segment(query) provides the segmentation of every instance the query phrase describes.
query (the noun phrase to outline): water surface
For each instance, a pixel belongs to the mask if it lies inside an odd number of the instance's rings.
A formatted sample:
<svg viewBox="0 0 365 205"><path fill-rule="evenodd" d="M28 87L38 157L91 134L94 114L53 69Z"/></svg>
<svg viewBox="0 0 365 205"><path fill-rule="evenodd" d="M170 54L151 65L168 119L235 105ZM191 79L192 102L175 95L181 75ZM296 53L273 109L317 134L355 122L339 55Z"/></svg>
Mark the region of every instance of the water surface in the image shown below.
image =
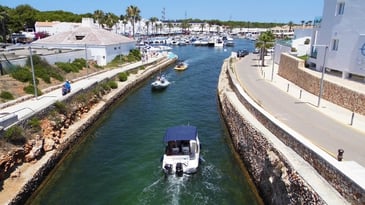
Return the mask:
<svg viewBox="0 0 365 205"><path fill-rule="evenodd" d="M236 40L236 46L232 48L216 48L188 46L174 47L173 52L190 65L186 71L175 71L172 66L163 71L171 83L167 89L161 92L152 92L150 84L154 79L152 78L106 114L102 122L94 127L83 142L70 154L52 175L37 196L30 200L29 204L76 204L123 204L190 205L211 205L258 204L254 195L228 143L229 137L223 121L220 116L217 98L217 89L218 77L224 60L230 55L232 50L247 48L253 50L252 42L241 40ZM165 177L161 170L161 157L164 150L162 138L167 127L187 124L197 126L202 147L202 157L200 169L196 174L179 178L173 176Z"/></svg>

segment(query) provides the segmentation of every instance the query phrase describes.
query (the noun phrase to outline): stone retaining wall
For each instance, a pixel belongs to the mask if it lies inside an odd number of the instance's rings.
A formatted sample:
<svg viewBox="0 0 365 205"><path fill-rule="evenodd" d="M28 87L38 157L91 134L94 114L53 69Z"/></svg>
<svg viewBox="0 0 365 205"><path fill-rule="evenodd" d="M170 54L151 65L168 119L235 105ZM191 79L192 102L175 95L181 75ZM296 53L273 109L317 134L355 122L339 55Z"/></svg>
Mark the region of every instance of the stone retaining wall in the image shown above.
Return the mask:
<svg viewBox="0 0 365 205"><path fill-rule="evenodd" d="M298 58L292 56L288 54L283 53L281 55L279 68L278 73L279 75L295 84L305 90L315 95L318 95L320 90L320 78L310 73L304 66L304 61ZM359 114L365 115L365 94L352 90L338 84L324 80L323 83L323 92L322 97L327 100L333 103Z"/></svg>
<svg viewBox="0 0 365 205"><path fill-rule="evenodd" d="M347 200L353 204L365 204L365 191L330 163L308 147L302 143L283 128L279 126L263 113L254 106L251 101L242 96L239 90L237 81L235 82L234 74L229 72L230 68L223 68L228 65L223 65L222 72L220 77L219 94L219 99L221 104L222 112L231 133L232 140L236 151L240 154L241 158L251 174L254 181L266 203L271 204L320 204L324 203L312 189L301 178L280 153L280 151L273 148L268 141L262 130L258 129L249 122L247 116L241 115L235 106L227 98L227 92L231 90L248 112L253 115L256 120L274 135L282 142L293 150L314 168ZM224 76L228 78L226 83L222 83Z"/></svg>
<svg viewBox="0 0 365 205"><path fill-rule="evenodd" d="M146 69L143 71L142 75L130 82L111 96L99 107L95 110L93 110L91 115L79 126L75 130L63 143L59 148L53 152L42 166L36 172L30 180L26 183L12 200L9 204L24 204L26 201L40 185L44 181L48 175L53 169L62 159L84 135L92 126L92 125L98 121L103 114L107 113L108 110L121 99L127 96L131 91L139 86L146 80L156 73L165 68L176 61L176 59L166 59L159 62L152 64L152 68ZM48 108L36 114L40 115L44 115ZM98 84L94 84L94 85L80 92L84 92L87 90L94 89L92 88ZM73 96L77 98L77 93Z"/></svg>

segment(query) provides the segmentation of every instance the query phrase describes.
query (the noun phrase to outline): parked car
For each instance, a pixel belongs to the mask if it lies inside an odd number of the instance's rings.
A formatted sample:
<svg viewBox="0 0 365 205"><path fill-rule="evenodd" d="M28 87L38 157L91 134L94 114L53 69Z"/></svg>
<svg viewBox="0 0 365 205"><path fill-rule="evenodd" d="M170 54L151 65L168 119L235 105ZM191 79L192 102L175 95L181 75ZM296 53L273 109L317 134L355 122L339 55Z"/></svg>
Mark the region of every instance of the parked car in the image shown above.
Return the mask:
<svg viewBox="0 0 365 205"><path fill-rule="evenodd" d="M261 49L257 48L252 52L255 54L259 54L260 50Z"/></svg>
<svg viewBox="0 0 365 205"><path fill-rule="evenodd" d="M245 49L241 50L238 50L237 53L237 57L244 57L250 53Z"/></svg>

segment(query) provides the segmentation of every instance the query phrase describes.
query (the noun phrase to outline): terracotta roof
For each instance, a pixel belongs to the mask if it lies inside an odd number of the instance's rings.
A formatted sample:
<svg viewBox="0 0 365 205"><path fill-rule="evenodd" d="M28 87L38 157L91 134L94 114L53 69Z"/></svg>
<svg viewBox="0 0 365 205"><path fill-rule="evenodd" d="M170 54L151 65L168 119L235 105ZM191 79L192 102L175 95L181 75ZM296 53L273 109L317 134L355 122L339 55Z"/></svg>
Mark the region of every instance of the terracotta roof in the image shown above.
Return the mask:
<svg viewBox="0 0 365 205"><path fill-rule="evenodd" d="M98 28L86 26L81 26L74 29L76 30L59 33L49 37L35 41L32 44L36 45L39 44L45 45L43 44L63 45L61 44L68 45L110 45L123 43L134 42L136 41L121 35L115 34L115 33Z"/></svg>

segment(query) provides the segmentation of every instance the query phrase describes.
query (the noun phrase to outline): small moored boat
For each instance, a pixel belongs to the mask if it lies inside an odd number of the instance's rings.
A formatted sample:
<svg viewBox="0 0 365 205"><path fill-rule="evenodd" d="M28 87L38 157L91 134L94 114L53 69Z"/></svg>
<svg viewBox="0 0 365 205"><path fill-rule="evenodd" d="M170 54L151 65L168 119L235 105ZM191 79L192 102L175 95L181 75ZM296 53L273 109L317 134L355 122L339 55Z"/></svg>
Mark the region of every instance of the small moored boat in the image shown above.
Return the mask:
<svg viewBox="0 0 365 205"><path fill-rule="evenodd" d="M151 86L153 90L158 90L165 89L168 85L169 87L170 82L166 79L164 75L160 75L162 76L157 76L156 80L155 81L151 83Z"/></svg>
<svg viewBox="0 0 365 205"><path fill-rule="evenodd" d="M176 70L181 71L186 70L188 66L187 63L183 62L179 62L174 68Z"/></svg>
<svg viewBox="0 0 365 205"><path fill-rule="evenodd" d="M191 174L196 173L199 165L200 146L200 142L198 136L198 132L196 127L188 125L188 126L183 125L181 126L168 127L164 136L165 152L163 156L162 163L162 167L163 171L167 174L176 174L177 176L181 176L185 173L186 174Z"/></svg>

